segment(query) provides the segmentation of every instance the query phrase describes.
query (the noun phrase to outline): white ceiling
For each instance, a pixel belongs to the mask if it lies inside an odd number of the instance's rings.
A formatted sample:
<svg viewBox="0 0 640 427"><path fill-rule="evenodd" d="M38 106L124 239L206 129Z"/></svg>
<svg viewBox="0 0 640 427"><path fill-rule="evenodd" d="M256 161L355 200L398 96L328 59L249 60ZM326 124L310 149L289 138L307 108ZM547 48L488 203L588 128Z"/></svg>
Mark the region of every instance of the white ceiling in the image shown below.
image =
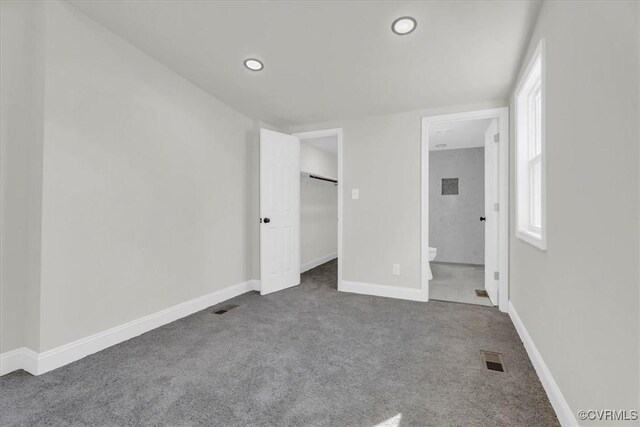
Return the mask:
<svg viewBox="0 0 640 427"><path fill-rule="evenodd" d="M302 140L302 143L310 145L323 151L337 155L337 136L328 136L326 137L314 138L310 138Z"/></svg>
<svg viewBox="0 0 640 427"><path fill-rule="evenodd" d="M276 126L321 122L428 108L506 100L525 44L539 8L539 1L341 1L252 1L138 0L110 1L68 0L72 5L238 111ZM417 29L408 36L397 36L389 29L393 20L405 14L417 18ZM243 68L243 59L253 56L264 61L264 71L253 72Z"/></svg>
<svg viewBox="0 0 640 427"><path fill-rule="evenodd" d="M431 124L429 128L429 150L432 151L479 147L485 146L485 132L491 123L491 119L477 119L451 122L444 122ZM445 144L447 147L435 147L440 144Z"/></svg>

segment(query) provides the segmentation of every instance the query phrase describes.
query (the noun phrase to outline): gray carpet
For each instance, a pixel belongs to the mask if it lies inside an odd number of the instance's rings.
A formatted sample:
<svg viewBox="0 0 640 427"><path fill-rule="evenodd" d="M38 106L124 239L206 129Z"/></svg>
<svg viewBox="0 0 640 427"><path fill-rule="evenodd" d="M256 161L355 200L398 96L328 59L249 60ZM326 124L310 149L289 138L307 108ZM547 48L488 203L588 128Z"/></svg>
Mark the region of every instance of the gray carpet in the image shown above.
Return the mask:
<svg viewBox="0 0 640 427"><path fill-rule="evenodd" d="M392 419L387 425L410 426L442 425L529 426L559 425L557 419L510 320L495 308L442 302L420 303L336 292L336 264L335 260L303 274L302 286L265 296L250 292L227 302L240 306L224 315L212 314L213 309L205 310L36 378L21 371L0 378L0 426L13 425L128 425L287 426L319 425L332 426L373 426ZM508 372L488 371L480 364L480 349L503 352Z"/></svg>

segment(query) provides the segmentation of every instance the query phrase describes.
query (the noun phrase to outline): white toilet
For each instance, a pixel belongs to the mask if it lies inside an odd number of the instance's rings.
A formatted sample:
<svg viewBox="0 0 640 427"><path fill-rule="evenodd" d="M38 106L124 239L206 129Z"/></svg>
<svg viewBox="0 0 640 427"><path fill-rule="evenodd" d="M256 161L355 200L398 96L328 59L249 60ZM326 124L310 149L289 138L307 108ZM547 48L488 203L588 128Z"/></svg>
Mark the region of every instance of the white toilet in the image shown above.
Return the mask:
<svg viewBox="0 0 640 427"><path fill-rule="evenodd" d="M436 257L437 253L437 248L431 247L429 247L428 258L429 262L433 261ZM428 265L428 279L431 280L433 279L433 275L429 263Z"/></svg>

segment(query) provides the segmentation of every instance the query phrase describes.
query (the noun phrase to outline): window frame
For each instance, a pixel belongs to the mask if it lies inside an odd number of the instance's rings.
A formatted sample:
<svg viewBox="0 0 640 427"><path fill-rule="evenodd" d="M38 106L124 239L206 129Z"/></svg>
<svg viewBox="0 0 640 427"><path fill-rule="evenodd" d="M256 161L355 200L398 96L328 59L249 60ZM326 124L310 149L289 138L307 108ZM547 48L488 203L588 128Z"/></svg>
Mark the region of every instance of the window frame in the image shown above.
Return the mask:
<svg viewBox="0 0 640 427"><path fill-rule="evenodd" d="M525 70L520 77L517 89L514 94L515 150L515 223L516 237L542 250L547 250L546 215L546 151L545 142L546 126L545 101L546 97L545 84L545 40L541 39L530 59ZM535 166L539 161L540 167L540 226L535 225L533 220L534 216L532 198L534 181L532 177ZM529 124L534 120L540 122L540 134L532 134L534 127ZM531 103L532 95L540 94L540 107L538 112L536 103ZM539 61L539 90L537 83L530 84L531 77L537 80L537 65ZM531 141L539 137L539 154L537 151L538 141Z"/></svg>

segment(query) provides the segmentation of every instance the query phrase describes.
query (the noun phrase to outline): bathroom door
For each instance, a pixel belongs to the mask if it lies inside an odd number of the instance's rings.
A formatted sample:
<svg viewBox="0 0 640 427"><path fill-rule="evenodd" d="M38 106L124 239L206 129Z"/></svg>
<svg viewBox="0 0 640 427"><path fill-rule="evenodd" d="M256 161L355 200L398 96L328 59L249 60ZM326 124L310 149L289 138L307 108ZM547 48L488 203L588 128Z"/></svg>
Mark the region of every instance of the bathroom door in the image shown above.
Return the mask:
<svg viewBox="0 0 640 427"><path fill-rule="evenodd" d="M485 288L493 305L498 305L498 285L499 247L498 242L499 224L498 205L499 193L498 189L499 181L498 175L499 165L499 135L498 120L494 118L485 133L485 219L484 223L485 229Z"/></svg>

